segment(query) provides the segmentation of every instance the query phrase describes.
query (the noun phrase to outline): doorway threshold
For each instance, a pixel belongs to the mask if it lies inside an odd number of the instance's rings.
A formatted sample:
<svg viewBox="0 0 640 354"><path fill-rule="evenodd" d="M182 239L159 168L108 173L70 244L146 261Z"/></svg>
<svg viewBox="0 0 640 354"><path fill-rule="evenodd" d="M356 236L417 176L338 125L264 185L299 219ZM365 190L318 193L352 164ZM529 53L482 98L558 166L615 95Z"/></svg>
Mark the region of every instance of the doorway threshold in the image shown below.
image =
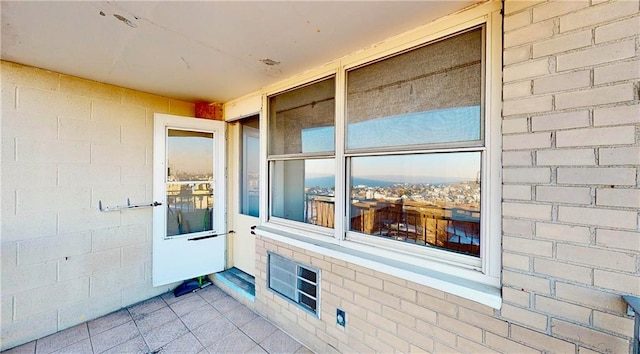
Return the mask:
<svg viewBox="0 0 640 354"><path fill-rule="evenodd" d="M255 297L255 278L247 273L235 267L233 267L224 271L214 274L214 279L225 286L230 290L247 299L254 303Z"/></svg>

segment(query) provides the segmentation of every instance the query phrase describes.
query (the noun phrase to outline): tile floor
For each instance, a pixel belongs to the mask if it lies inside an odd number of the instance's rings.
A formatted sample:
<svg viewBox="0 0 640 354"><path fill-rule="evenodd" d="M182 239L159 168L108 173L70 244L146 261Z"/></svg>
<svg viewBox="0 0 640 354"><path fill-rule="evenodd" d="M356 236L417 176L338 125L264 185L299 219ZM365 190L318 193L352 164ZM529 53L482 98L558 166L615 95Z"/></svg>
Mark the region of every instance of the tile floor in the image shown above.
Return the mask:
<svg viewBox="0 0 640 354"><path fill-rule="evenodd" d="M311 353L308 349L214 285L177 298L170 292L139 303L99 318L25 344L2 353L4 354L29 353L43 354L55 353L186 353Z"/></svg>

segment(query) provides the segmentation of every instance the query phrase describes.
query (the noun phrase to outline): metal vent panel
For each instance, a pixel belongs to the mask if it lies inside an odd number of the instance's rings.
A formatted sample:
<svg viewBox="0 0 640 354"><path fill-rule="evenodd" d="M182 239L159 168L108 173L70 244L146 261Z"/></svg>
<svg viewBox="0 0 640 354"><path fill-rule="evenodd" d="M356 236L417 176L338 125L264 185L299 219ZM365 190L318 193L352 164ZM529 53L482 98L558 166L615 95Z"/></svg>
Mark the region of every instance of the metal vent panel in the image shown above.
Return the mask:
<svg viewBox="0 0 640 354"><path fill-rule="evenodd" d="M316 315L318 314L319 278L319 271L313 268L283 257L274 253L268 252L268 287L272 290L298 305L304 309Z"/></svg>

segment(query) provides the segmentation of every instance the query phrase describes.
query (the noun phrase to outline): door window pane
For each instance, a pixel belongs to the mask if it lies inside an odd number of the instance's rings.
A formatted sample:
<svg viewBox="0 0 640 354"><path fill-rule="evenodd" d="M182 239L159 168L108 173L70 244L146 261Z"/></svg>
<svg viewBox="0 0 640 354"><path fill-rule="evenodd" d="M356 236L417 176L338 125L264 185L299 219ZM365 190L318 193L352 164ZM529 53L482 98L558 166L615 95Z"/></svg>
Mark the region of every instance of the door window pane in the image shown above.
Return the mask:
<svg viewBox="0 0 640 354"><path fill-rule="evenodd" d="M482 27L372 64L352 70L347 73L347 149L375 148L477 141L481 141L482 57Z"/></svg>
<svg viewBox="0 0 640 354"><path fill-rule="evenodd" d="M335 79L331 78L273 96L269 97L269 155L282 155L306 153L334 152Z"/></svg>
<svg viewBox="0 0 640 354"><path fill-rule="evenodd" d="M211 181L213 178L213 156L214 150L213 133L169 129L167 133L167 181Z"/></svg>
<svg viewBox="0 0 640 354"><path fill-rule="evenodd" d="M211 183L167 183L167 236L173 236L212 230L213 204L213 187Z"/></svg>
<svg viewBox="0 0 640 354"><path fill-rule="evenodd" d="M288 160L272 162L273 179L272 188L273 193L272 200L272 215L280 218L333 228L334 223L335 185L335 160L330 159Z"/></svg>
<svg viewBox="0 0 640 354"><path fill-rule="evenodd" d="M260 156L259 121L258 117L241 120L242 138L242 161L241 214L259 217L259 174Z"/></svg>
<svg viewBox="0 0 640 354"><path fill-rule="evenodd" d="M351 214L350 230L363 233L425 246L433 246L476 256L480 255L480 178L481 152L461 152L459 153L445 153L355 157L351 158L351 176L350 181Z"/></svg>
<svg viewBox="0 0 640 354"><path fill-rule="evenodd" d="M214 137L213 133L172 129L168 129L167 134L167 181L166 185L167 217L167 236L174 236L212 230L213 220L213 185Z"/></svg>

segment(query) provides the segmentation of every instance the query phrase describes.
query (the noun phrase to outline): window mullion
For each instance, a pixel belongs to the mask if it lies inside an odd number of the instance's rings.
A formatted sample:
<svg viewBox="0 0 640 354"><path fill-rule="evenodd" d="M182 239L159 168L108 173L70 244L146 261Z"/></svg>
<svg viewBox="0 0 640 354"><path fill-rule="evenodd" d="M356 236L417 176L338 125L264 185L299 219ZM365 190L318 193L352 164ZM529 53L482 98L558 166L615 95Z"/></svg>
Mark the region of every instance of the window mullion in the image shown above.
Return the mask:
<svg viewBox="0 0 640 354"><path fill-rule="evenodd" d="M338 240L343 240L347 229L345 223L348 218L346 204L348 200L347 195L345 174L346 176L345 155L344 153L345 149L345 98L346 89L345 72L342 67L336 74L335 109L335 169L336 173L335 190L335 218L334 237Z"/></svg>

